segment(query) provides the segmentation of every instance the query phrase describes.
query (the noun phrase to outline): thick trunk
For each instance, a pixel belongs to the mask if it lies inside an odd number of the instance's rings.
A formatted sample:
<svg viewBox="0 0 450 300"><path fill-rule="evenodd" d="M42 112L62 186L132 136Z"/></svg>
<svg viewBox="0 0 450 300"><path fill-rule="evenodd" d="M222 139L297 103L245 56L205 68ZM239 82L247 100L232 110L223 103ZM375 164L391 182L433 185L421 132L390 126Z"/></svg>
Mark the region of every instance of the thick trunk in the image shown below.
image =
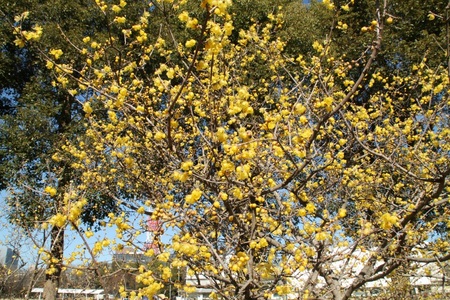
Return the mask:
<svg viewBox="0 0 450 300"><path fill-rule="evenodd" d="M52 244L50 252L51 252L51 263L49 263L46 276L46 281L44 285L43 300L56 300L57 296L57 292L59 287L62 270L62 263L64 247L64 229L54 226L51 233L51 240Z"/></svg>
<svg viewBox="0 0 450 300"><path fill-rule="evenodd" d="M49 278L50 279L47 279L44 285L43 294L43 299L46 300L55 300L57 299L57 295L58 283Z"/></svg>
<svg viewBox="0 0 450 300"><path fill-rule="evenodd" d="M61 278L64 247L64 229L56 226L53 226L51 230L51 247L50 252L51 256L46 275L46 280L43 293L43 300L56 300L60 283L60 278ZM60 99L62 105L61 112L56 117L58 128L58 133L63 134L66 132L67 128L71 122L71 106L73 102L73 98L68 96L63 99ZM59 187L64 187L70 180L71 172L67 169L63 169L62 179L59 183Z"/></svg>

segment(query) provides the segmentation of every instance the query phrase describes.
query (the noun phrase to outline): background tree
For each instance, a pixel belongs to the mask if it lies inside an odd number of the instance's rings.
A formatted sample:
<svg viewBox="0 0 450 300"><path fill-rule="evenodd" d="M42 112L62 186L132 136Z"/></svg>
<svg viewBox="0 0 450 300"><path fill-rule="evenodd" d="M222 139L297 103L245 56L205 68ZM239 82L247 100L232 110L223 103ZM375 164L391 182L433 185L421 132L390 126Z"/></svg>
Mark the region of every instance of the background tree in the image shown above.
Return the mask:
<svg viewBox="0 0 450 300"><path fill-rule="evenodd" d="M72 92L60 88L55 81L55 74L41 58L39 49L32 46L20 47L11 30L14 23L20 22L23 30L28 31L33 39L39 39L41 30L46 30L46 35L41 40L51 49L55 46L69 56L68 63L79 62L77 50L72 47L72 41L79 41L89 34L106 35L109 21L96 5L88 1L43 1L17 1L13 3L4 0L1 12L0 30L2 38L1 52L0 115L0 188L9 190L8 202L11 208L9 218L12 222L21 226L30 233L40 227L42 223L62 210L64 206L73 200L69 194L70 188L76 181L77 176L69 161L60 160L55 154L68 140L82 136L83 128L81 124L83 113ZM52 225L49 246L49 268L47 272L48 283L52 286L45 290L55 290L54 286L58 286L63 265L64 233L61 227ZM83 222L88 226L92 226L109 212L115 210L116 203L95 190L83 196L89 197L89 209L82 213ZM143 8L138 4L130 5L127 12L131 15ZM35 22L43 24L43 27L36 27ZM81 69L81 64L74 67ZM18 14L22 16L15 19Z"/></svg>

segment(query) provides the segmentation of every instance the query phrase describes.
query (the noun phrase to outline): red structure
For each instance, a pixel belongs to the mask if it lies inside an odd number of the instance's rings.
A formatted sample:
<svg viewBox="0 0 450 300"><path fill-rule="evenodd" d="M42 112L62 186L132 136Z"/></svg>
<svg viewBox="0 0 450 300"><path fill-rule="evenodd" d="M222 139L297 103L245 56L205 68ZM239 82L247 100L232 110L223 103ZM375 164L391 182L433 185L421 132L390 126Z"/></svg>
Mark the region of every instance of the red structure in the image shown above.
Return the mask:
<svg viewBox="0 0 450 300"><path fill-rule="evenodd" d="M159 231L161 229L161 225L159 220L153 220L149 217L148 221L147 222L147 230L150 232L154 232L152 233Z"/></svg>
<svg viewBox="0 0 450 300"><path fill-rule="evenodd" d="M147 221L147 233L145 245L146 250L148 250L153 249L155 254L159 254L160 252L159 248L155 240L155 236L161 231L162 223L158 220L154 220L149 217Z"/></svg>

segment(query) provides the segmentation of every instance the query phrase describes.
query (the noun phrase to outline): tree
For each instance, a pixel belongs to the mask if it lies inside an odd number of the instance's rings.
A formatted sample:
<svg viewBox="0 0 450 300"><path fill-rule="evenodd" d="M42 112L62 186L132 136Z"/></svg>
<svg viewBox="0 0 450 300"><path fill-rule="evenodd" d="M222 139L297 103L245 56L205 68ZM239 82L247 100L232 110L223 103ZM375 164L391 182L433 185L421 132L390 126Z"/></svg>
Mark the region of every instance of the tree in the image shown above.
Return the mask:
<svg viewBox="0 0 450 300"><path fill-rule="evenodd" d="M23 227L30 236L46 221L59 212L67 202L75 202L82 199L74 199L70 186L76 182L76 171L70 166L71 162L62 160L54 155L68 140L81 136L83 131L82 123L83 113L79 104L71 92L60 88L55 84L53 72L40 57L40 49L31 46L17 47L18 40L14 37L12 30L14 23L20 23L23 31L28 33L30 38L39 39L43 29L47 33L41 40L50 48L57 46L72 58L67 61L77 62L77 52L70 44L72 40L80 40L88 33L95 32L100 35L108 23L97 7L84 1L49 1L45 2L29 1L17 1L13 3L2 1L1 20L1 43L0 125L0 190L9 189L9 195L7 199L11 208L9 218L12 222ZM53 291L58 287L63 267L64 230L56 226L50 226L47 261L48 265L47 275L48 291ZM89 208L81 213L84 225L92 227L108 213L115 210L116 203L96 190L82 195L89 198ZM130 5L128 12L132 15L134 10L138 10L139 5ZM30 19L46 24L42 27L33 25ZM73 212L76 213L76 205L73 203ZM48 300L56 295L49 295Z"/></svg>
<svg viewBox="0 0 450 300"><path fill-rule="evenodd" d="M229 14L231 0L206 0L199 3L195 1L157 1L140 18L130 19L122 11L123 4L98 3L115 27L122 28L127 39L120 41L93 35L74 45L85 61L81 70L64 60L64 54L55 49L42 55L62 83L68 81L82 97L76 97L87 116L85 135L81 141L70 140L57 156L69 158L81 181L72 187L78 195L91 189L100 190L138 214L149 212L176 233L169 243L159 241L160 255L149 249L146 254L171 265L162 268L161 279L144 265L139 268L140 295L152 296L164 287L161 280L170 280L174 268L186 267L191 275L198 276L197 285L177 285L189 293L200 287L214 289L210 296L231 299L266 299L275 294L296 297L346 299L365 284L388 276L406 262L426 263L449 260L446 229L449 216L448 198L449 154L448 82L447 62L437 55L431 67L425 59L405 66L400 73L391 72L379 59L396 1L378 1L371 11L371 22L361 28L368 43L358 45L358 59L347 59L339 41L345 41L334 25L326 40L313 41L311 54L291 50L284 52L286 44L279 36L283 26L282 14L268 14L267 19L233 33L233 16ZM110 215L119 239L127 235L127 242L132 245L136 230L129 221L129 213ZM150 38L146 31L153 12L159 9L169 16L158 38ZM349 3L325 1L319 7L330 10L332 20L357 8ZM50 222L61 229L68 225L69 210L61 210ZM19 28L16 33L19 44L33 42ZM198 4L203 13L193 15L187 7ZM169 34L181 26L186 30L183 35ZM93 248L97 253L109 243L99 243ZM209 279L206 284L199 275Z"/></svg>

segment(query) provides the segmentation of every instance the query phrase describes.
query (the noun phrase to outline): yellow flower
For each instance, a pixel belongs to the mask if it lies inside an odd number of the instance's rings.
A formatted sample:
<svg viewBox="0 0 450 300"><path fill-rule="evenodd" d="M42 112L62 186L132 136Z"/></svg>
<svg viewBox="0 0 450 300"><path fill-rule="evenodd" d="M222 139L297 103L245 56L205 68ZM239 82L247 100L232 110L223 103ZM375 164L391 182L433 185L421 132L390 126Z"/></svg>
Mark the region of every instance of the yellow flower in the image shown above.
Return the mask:
<svg viewBox="0 0 450 300"><path fill-rule="evenodd" d="M96 42L92 42L91 45L92 48L95 49L99 47L99 44Z"/></svg>
<svg viewBox="0 0 450 300"><path fill-rule="evenodd" d="M54 65L51 61L47 61L46 63L46 67L49 69L52 69Z"/></svg>
<svg viewBox="0 0 450 300"><path fill-rule="evenodd" d="M292 288L290 286L286 285L281 285L283 286L278 286L276 287L276 291L278 295L289 295L287 294L291 293Z"/></svg>
<svg viewBox="0 0 450 300"><path fill-rule="evenodd" d="M284 152L282 148L278 146L275 146L273 147L275 156L279 157L283 157L284 156Z"/></svg>
<svg viewBox="0 0 450 300"><path fill-rule="evenodd" d="M192 197L193 197L198 200L202 195L202 191L198 189L196 189L192 191Z"/></svg>
<svg viewBox="0 0 450 300"><path fill-rule="evenodd" d="M69 89L68 92L71 96L75 96L77 94L77 90L73 89Z"/></svg>
<svg viewBox="0 0 450 300"><path fill-rule="evenodd" d="M185 44L185 45L187 48L191 48L195 46L197 42L195 39L192 39L188 40Z"/></svg>
<svg viewBox="0 0 450 300"><path fill-rule="evenodd" d="M195 189L194 189L190 195L188 195L185 197L186 203L190 204L194 204L196 202L200 199L202 195L202 191L197 188Z"/></svg>
<svg viewBox="0 0 450 300"><path fill-rule="evenodd" d="M116 17L115 20L117 23L122 24L126 22L126 18L124 17Z"/></svg>
<svg viewBox="0 0 450 300"><path fill-rule="evenodd" d="M63 227L65 224L68 218L60 213L59 213L55 215L49 220L49 223L53 225L54 226L59 227Z"/></svg>
<svg viewBox="0 0 450 300"><path fill-rule="evenodd" d="M193 162L191 161L186 161L182 163L181 164L181 169L185 171L189 171L192 166L193 166Z"/></svg>
<svg viewBox="0 0 450 300"><path fill-rule="evenodd" d="M238 199L241 200L244 198L244 194L242 192L240 188L237 187L233 189L233 196Z"/></svg>
<svg viewBox="0 0 450 300"><path fill-rule="evenodd" d="M346 144L347 140L345 139L340 139L339 141L339 145L342 146Z"/></svg>
<svg viewBox="0 0 450 300"><path fill-rule="evenodd" d="M188 285L187 285L183 287L183 289L186 293L191 294L189 293L194 293L196 291L196 287Z"/></svg>
<svg viewBox="0 0 450 300"><path fill-rule="evenodd" d="M63 52L61 49L51 49L49 53L54 56L55 59L59 59L62 56Z"/></svg>
<svg viewBox="0 0 450 300"><path fill-rule="evenodd" d="M165 133L158 131L159 132L155 133L154 137L156 141L160 141L164 139L166 137Z"/></svg>
<svg viewBox="0 0 450 300"><path fill-rule="evenodd" d="M83 106L83 110L86 114L88 117L93 111L93 110L91 106L90 102L85 102Z"/></svg>
<svg viewBox="0 0 450 300"><path fill-rule="evenodd" d="M247 164L243 166L238 166L236 169L236 176L238 180L244 180L250 177L250 165Z"/></svg>
<svg viewBox="0 0 450 300"><path fill-rule="evenodd" d="M316 240L319 241L323 241L329 239L330 237L329 233L325 232L322 231L322 232L317 233L316 236Z"/></svg>
<svg viewBox="0 0 450 300"><path fill-rule="evenodd" d="M192 18L194 19L190 19L186 24L186 27L191 29L195 29L196 28L198 24L198 20L196 18Z"/></svg>
<svg viewBox="0 0 450 300"><path fill-rule="evenodd" d="M175 70L173 68L169 68L166 73L166 74L169 79L173 79L175 75Z"/></svg>
<svg viewBox="0 0 450 300"><path fill-rule="evenodd" d="M389 230L390 229L395 225L397 224L398 218L395 216L390 214L390 213L386 213L381 216L381 220L380 227L385 230Z"/></svg>
<svg viewBox="0 0 450 300"><path fill-rule="evenodd" d="M161 274L163 280L167 280L170 279L170 278L172 274L170 268L166 267L164 267L163 270L162 276Z"/></svg>
<svg viewBox="0 0 450 300"><path fill-rule="evenodd" d="M312 202L309 202L306 206L306 211L307 209L308 213L314 213L316 209L315 206Z"/></svg>
<svg viewBox="0 0 450 300"><path fill-rule="evenodd" d="M51 196L53 197L54 196L57 194L57 190L54 187L48 186L43 190Z"/></svg>
<svg viewBox="0 0 450 300"><path fill-rule="evenodd" d="M344 218L347 214L347 210L344 208L340 208L338 212L339 219L340 218Z"/></svg>
<svg viewBox="0 0 450 300"><path fill-rule="evenodd" d="M225 192L220 192L219 195L222 200L225 201L228 199L228 194L224 193Z"/></svg>
<svg viewBox="0 0 450 300"><path fill-rule="evenodd" d="M20 15L14 17L14 21L17 22L19 22L26 19L29 15L29 13L30 12L26 11Z"/></svg>
<svg viewBox="0 0 450 300"><path fill-rule="evenodd" d="M187 22L189 19L189 13L187 11L183 11L178 17L179 20L183 22Z"/></svg>
<svg viewBox="0 0 450 300"><path fill-rule="evenodd" d="M134 31L138 31L142 29L142 26L139 24L135 24L137 25L133 25L132 28Z"/></svg>
<svg viewBox="0 0 450 300"><path fill-rule="evenodd" d="M318 41L314 41L313 46L313 47L317 52L321 52L323 51L323 47Z"/></svg>
<svg viewBox="0 0 450 300"><path fill-rule="evenodd" d="M294 108L295 113L299 115L303 115L306 111L306 107L303 105L299 103L295 105Z"/></svg>
<svg viewBox="0 0 450 300"><path fill-rule="evenodd" d="M334 2L333 4L331 0L323 0L323 4L326 5L327 9L332 10L334 7Z"/></svg>
<svg viewBox="0 0 450 300"><path fill-rule="evenodd" d="M119 13L121 11L121 7L117 5L113 5L111 9L112 9L112 11L116 12L114 13Z"/></svg>
<svg viewBox="0 0 450 300"><path fill-rule="evenodd" d="M34 27L33 25L34 35L33 39L35 40L39 40L42 35L43 29L40 25L35 25Z"/></svg>
<svg viewBox="0 0 450 300"><path fill-rule="evenodd" d="M21 38L17 38L14 40L14 44L20 48L23 48L25 44L24 40L20 39Z"/></svg>
<svg viewBox="0 0 450 300"><path fill-rule="evenodd" d="M220 126L217 130L216 136L217 136L218 141L223 142L225 142L227 140L228 136L225 130L225 128L221 127Z"/></svg>

